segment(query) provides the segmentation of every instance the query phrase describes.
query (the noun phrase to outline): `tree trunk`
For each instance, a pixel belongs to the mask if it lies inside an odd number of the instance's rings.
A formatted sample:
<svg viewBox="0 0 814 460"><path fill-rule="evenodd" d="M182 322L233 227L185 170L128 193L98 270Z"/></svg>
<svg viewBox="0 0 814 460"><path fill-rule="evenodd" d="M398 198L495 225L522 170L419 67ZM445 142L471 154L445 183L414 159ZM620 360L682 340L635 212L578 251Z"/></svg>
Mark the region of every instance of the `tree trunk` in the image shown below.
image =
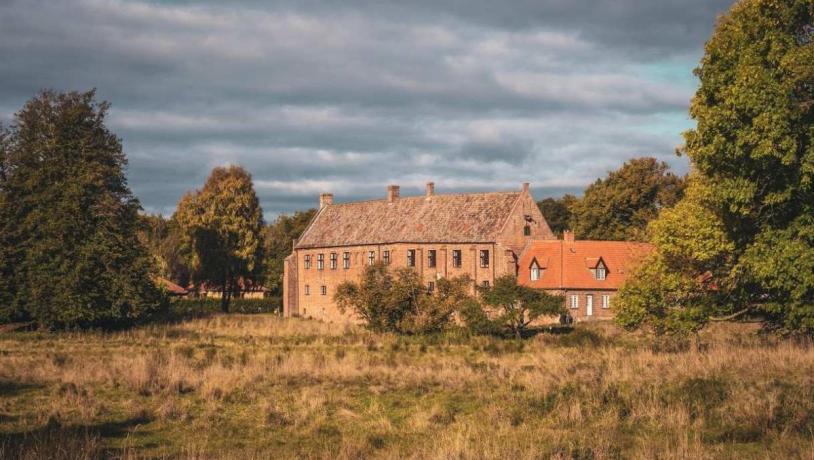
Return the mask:
<svg viewBox="0 0 814 460"><path fill-rule="evenodd" d="M229 305L231 292L230 279L228 273L224 280L222 287L221 309L223 313L229 313Z"/></svg>

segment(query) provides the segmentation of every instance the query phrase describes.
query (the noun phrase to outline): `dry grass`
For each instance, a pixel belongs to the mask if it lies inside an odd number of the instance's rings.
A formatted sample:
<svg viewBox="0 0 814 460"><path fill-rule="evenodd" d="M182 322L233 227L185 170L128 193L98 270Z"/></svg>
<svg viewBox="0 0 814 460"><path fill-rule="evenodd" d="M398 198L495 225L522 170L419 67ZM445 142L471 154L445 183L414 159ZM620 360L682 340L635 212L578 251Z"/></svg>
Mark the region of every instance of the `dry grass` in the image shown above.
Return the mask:
<svg viewBox="0 0 814 460"><path fill-rule="evenodd" d="M120 333L0 333L0 458L286 458L638 458L814 458L814 351L809 345L762 337L747 325L723 325L705 332L698 344L664 343L621 333L608 324L581 326L569 334L542 333L522 343L491 338L462 336L404 337L372 334L361 329L271 316L218 316L172 325L157 325Z"/></svg>

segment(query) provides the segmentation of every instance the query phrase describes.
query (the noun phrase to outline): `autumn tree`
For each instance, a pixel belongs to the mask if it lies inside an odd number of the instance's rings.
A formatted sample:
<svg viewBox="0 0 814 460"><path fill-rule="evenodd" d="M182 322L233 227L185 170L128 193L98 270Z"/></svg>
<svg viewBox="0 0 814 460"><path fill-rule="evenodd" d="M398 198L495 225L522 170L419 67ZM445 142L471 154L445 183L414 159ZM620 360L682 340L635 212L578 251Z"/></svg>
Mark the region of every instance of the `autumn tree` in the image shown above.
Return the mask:
<svg viewBox="0 0 814 460"><path fill-rule="evenodd" d="M689 109L697 127L685 133L686 151L694 170L684 201L653 224L653 231L659 262L645 276L659 281L680 268L683 277L678 296L669 295L674 288L662 289L658 282L644 297L636 287L650 283L636 276L621 290L618 305L630 328L659 322L659 313L669 309L672 315L687 318L685 329L695 329L711 318L728 319L750 313L762 315L770 328L807 333L814 331L814 129L814 3L807 0L744 0L734 5L727 15L721 17L696 73L701 83ZM627 315L637 309L639 315Z"/></svg>
<svg viewBox="0 0 814 460"><path fill-rule="evenodd" d="M518 284L516 277L512 275L505 275L496 279L493 286L479 287L480 299L487 309L491 309L495 314L491 319L495 324L505 327L518 339L522 338L523 333L533 321L545 316L558 316L565 313L563 296L549 294L543 290L532 288Z"/></svg>
<svg viewBox="0 0 814 460"><path fill-rule="evenodd" d="M137 237L139 202L131 193L125 177L126 158L120 141L105 125L109 103L96 101L94 91L61 93L45 90L26 103L14 118L13 124L0 141L0 283L0 321L31 320L46 328L107 327L128 324L148 317L164 306L164 299L151 279L152 265L146 250Z"/></svg>
<svg viewBox="0 0 814 460"><path fill-rule="evenodd" d="M265 248L264 252L265 260L265 286L277 295L282 295L282 286L283 266L285 258L293 252L293 241L299 238L316 213L316 209L311 209L307 211L298 211L291 215L281 215L271 224L265 227L264 236Z"/></svg>
<svg viewBox="0 0 814 460"><path fill-rule="evenodd" d="M191 272L188 262L190 257L182 243L183 237L181 227L174 218L166 218L160 215L143 215L142 219L144 223L141 235L144 242L154 260L155 265L159 275L182 286L188 286L191 279Z"/></svg>
<svg viewBox="0 0 814 460"><path fill-rule="evenodd" d="M570 230L572 227L572 220L573 210L580 199L571 194L567 194L560 198L545 198L537 203L540 210L553 233L558 236L561 236L565 230Z"/></svg>
<svg viewBox="0 0 814 460"><path fill-rule="evenodd" d="M231 296L240 288L240 283L254 282L262 276L263 238L263 218L258 199L254 190L251 176L246 170L238 166L214 168L203 188L187 194L179 202L174 218L182 230L183 245L190 255L193 283L202 283L222 289L221 310L228 313Z"/></svg>
<svg viewBox="0 0 814 460"><path fill-rule="evenodd" d="M644 240L646 225L656 217L661 209L675 204L682 197L684 184L683 179L670 172L668 165L653 158L646 157L629 160L620 169L610 172L606 178L597 180L587 188L583 198L574 204L572 211L573 230L577 238L599 240Z"/></svg>

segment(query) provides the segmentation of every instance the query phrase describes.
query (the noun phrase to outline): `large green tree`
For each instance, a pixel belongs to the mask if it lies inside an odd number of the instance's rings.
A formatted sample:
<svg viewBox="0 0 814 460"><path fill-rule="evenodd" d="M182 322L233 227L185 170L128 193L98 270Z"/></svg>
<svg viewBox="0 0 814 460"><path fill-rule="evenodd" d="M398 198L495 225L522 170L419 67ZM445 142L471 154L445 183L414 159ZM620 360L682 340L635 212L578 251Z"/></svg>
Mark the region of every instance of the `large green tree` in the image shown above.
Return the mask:
<svg viewBox="0 0 814 460"><path fill-rule="evenodd" d="M683 291L690 294L667 299L667 307L677 315L701 318L700 323L715 315L728 318L750 312L762 315L770 327L791 331L814 333L814 141L814 3L809 0L742 0L720 19L696 74L701 83L689 110L698 125L685 134L686 150L695 172L679 214L667 214L654 225L653 234L661 264L666 270L684 269L685 279L708 281L687 284ZM640 319L627 324L632 328L653 320L652 311L666 308L651 302L639 302L643 307ZM619 306L632 305L637 296L622 296ZM702 309L705 315L686 315L687 309Z"/></svg>
<svg viewBox="0 0 814 460"><path fill-rule="evenodd" d="M284 259L292 253L293 247L293 241L300 237L315 214L317 209L311 209L307 211L298 211L291 215L281 215L271 224L265 227L265 255L266 285L275 295L282 295L282 280Z"/></svg>
<svg viewBox="0 0 814 460"><path fill-rule="evenodd" d="M561 236L565 230L570 230L572 227L573 210L579 200L573 195L567 194L560 198L546 198L536 203L546 220L554 235Z"/></svg>
<svg viewBox="0 0 814 460"><path fill-rule="evenodd" d="M536 289L521 285L517 281L516 277L512 275L505 275L496 279L493 286L483 287L478 288L480 299L484 305L495 313L490 319L494 324L509 330L517 339L521 339L524 332L533 321L545 316L558 316L565 313L563 296L549 294L545 290ZM465 315L471 318L486 315L471 315L471 311Z"/></svg>
<svg viewBox="0 0 814 460"><path fill-rule="evenodd" d="M96 101L94 91L62 93L44 91L29 101L15 116L13 124L2 140L2 173L0 179L0 321L32 320L47 328L114 326L145 318L163 306L163 298L151 279L151 260L137 236L140 205L128 188L124 172L126 161L120 140L104 126L109 104Z"/></svg>
<svg viewBox="0 0 814 460"><path fill-rule="evenodd" d="M674 205L682 196L684 185L683 179L670 172L667 164L650 157L628 160L620 169L610 172L606 178L597 180L586 189L584 197L572 206L572 220L575 236L582 239L607 240L640 240L645 238L645 231L648 223L656 217L662 208Z"/></svg>
<svg viewBox="0 0 814 460"><path fill-rule="evenodd" d="M238 166L214 168L203 188L187 194L180 200L174 218L182 229L184 247L189 254L193 280L196 284L203 283L222 289L221 309L228 313L231 297L239 288L241 283L255 282L262 277L263 243L263 221L262 212L253 185L251 175L244 169Z"/></svg>
<svg viewBox="0 0 814 460"><path fill-rule="evenodd" d="M160 215L142 215L143 223L142 239L154 260L154 264L157 268L158 274L184 287L188 286L191 279L191 271L189 265L189 256L182 242L183 238L182 229L174 218L167 219Z"/></svg>

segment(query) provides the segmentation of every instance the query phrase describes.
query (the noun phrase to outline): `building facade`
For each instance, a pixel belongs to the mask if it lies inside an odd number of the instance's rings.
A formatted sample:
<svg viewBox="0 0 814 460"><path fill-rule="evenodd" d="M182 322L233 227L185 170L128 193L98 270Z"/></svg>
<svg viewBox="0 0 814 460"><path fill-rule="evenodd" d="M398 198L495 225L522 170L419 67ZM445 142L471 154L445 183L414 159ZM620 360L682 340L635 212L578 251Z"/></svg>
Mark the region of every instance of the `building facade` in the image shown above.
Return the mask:
<svg viewBox="0 0 814 460"><path fill-rule="evenodd" d="M595 241L575 240L571 232L565 232L562 240L532 241L522 252L518 261L518 283L565 296L565 305L571 317L578 321L596 319L606 319L613 316L613 298L632 268L654 249L650 244L645 243L618 241Z"/></svg>
<svg viewBox="0 0 814 460"><path fill-rule="evenodd" d="M333 194L320 195L320 209L294 246L292 254L285 260L283 287L284 315L309 317L331 322L357 322L352 312L341 312L333 299L337 286L345 281L357 281L368 265L381 261L393 267L414 267L429 290L439 278L469 275L477 285L491 285L496 278L506 274L517 275L518 259L522 251L534 241L554 240L554 236L525 184L520 191L464 194L435 194L434 183L428 183L424 196L401 197L399 186L389 185L385 199L339 204L333 204Z"/></svg>

